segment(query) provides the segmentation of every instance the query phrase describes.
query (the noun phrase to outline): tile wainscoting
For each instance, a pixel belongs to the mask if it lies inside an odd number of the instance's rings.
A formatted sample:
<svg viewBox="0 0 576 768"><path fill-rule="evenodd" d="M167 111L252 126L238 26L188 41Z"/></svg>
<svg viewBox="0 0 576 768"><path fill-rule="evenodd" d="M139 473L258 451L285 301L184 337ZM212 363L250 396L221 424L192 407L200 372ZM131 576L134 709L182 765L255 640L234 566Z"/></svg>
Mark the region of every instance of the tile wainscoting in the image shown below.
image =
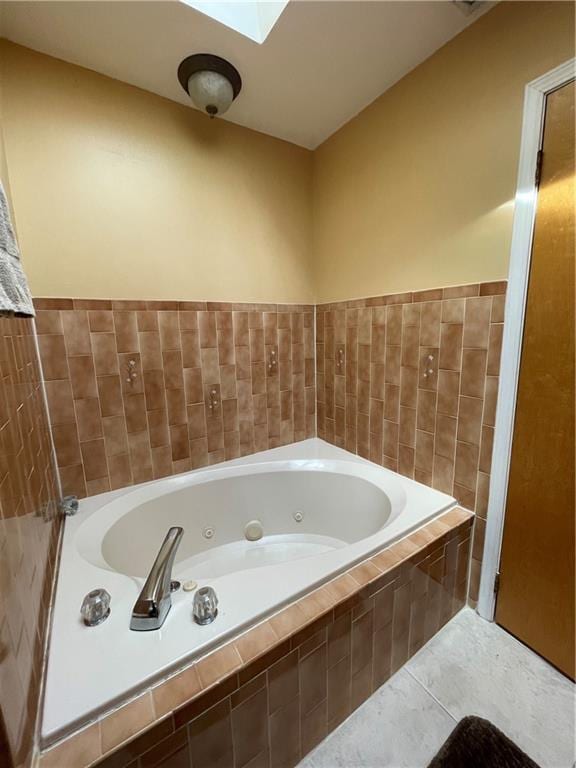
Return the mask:
<svg viewBox="0 0 576 768"><path fill-rule="evenodd" d="M465 605L466 597L472 515L456 508L352 568L179 672L41 754L41 768L165 768L290 768L356 709Z"/></svg>
<svg viewBox="0 0 576 768"><path fill-rule="evenodd" d="M3 317L0 321L0 666L0 765L29 766L35 746L47 627L58 548L60 525L57 503L59 497L33 331L32 320Z"/></svg>
<svg viewBox="0 0 576 768"><path fill-rule="evenodd" d="M76 300L36 298L38 336L57 456L64 492L82 497L162 477L315 436L314 306L298 305Z"/></svg>
<svg viewBox="0 0 576 768"><path fill-rule="evenodd" d="M320 305L316 308L317 436L400 473L454 496L462 506L476 512L470 593L470 603L476 604L483 548L500 364L506 282L500 281Z"/></svg>
<svg viewBox="0 0 576 768"><path fill-rule="evenodd" d="M319 437L455 496L463 507L477 511L474 539L470 552L470 519L444 541L412 547L407 563L379 570L375 558L342 577L354 588L326 605L327 586L287 609L304 619L297 632L278 634L269 620L218 651L220 661L233 660L232 668L203 684L200 671L203 661L163 684L43 754L42 766L55 766L72 754L76 765L120 766L178 768L202 762L203 738L215 749L232 749L234 768L290 764L306 752L405 661L466 599L468 564L472 565L469 598L475 603L481 563L498 383L506 283L471 285L318 306L267 305L38 299L37 329L55 445L64 491L81 497L161 477L314 436ZM297 682L292 699L273 705L275 673ZM342 629L347 652L331 665L332 643ZM251 726L258 754L238 735L245 727ZM268 649L262 660L254 660L252 640L259 648L263 640ZM320 668L317 693L308 688L308 675ZM389 619L378 619L378 601L386 599ZM394 586L381 580L392 571ZM190 695L192 678L199 687Z"/></svg>
<svg viewBox="0 0 576 768"><path fill-rule="evenodd" d="M476 512L470 602L476 603L484 539L503 327L506 281L499 281L312 306L296 305L60 299L36 299L38 333L55 445L64 492L83 497L188 470L316 435L369 459L455 496L461 505ZM219 405L210 409L211 392ZM278 363L269 369L272 352Z"/></svg>

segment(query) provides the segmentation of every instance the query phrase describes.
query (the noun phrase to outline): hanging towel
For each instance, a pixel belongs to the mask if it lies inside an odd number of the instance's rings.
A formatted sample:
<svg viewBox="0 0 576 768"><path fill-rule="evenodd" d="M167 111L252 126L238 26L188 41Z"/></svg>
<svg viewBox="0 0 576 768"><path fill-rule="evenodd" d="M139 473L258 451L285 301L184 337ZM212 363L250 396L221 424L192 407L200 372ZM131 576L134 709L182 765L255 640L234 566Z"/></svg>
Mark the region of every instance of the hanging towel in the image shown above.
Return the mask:
<svg viewBox="0 0 576 768"><path fill-rule="evenodd" d="M0 316L14 316L34 317L35 313L29 288L21 265L19 249L16 241L5 191L0 180Z"/></svg>

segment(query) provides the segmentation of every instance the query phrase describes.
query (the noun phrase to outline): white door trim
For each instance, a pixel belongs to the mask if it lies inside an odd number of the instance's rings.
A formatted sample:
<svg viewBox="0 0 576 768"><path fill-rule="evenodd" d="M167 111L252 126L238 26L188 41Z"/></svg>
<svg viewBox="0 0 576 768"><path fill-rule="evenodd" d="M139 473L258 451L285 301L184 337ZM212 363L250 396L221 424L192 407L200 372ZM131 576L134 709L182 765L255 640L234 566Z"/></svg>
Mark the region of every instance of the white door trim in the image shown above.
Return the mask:
<svg viewBox="0 0 576 768"><path fill-rule="evenodd" d="M478 606L478 614L489 620L494 620L495 606L494 584L500 560L510 463L525 310L537 197L535 180L537 157L542 141L546 95L576 77L576 59L572 59L526 85L525 93L518 180L515 202L508 285L506 300L500 378L496 417L486 531Z"/></svg>

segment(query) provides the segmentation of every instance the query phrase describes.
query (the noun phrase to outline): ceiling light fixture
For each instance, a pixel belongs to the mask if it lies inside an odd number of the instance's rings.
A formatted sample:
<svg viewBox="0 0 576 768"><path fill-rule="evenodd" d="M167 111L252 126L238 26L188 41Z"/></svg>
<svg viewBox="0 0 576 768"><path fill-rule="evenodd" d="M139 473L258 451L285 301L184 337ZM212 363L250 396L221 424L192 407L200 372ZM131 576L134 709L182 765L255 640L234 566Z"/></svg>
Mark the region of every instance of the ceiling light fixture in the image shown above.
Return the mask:
<svg viewBox="0 0 576 768"><path fill-rule="evenodd" d="M208 114L212 118L226 112L241 90L242 82L240 75L234 66L224 59L215 55L202 53L191 55L183 60L178 67L178 80L193 102L197 107Z"/></svg>

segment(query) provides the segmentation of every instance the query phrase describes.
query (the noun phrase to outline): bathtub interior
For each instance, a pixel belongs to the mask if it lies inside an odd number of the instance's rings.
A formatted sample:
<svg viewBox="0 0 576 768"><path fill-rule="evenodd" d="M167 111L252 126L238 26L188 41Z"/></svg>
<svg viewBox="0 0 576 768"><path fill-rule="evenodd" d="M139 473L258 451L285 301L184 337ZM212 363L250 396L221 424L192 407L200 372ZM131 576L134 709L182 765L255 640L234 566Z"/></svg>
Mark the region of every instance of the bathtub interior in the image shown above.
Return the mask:
<svg viewBox="0 0 576 768"><path fill-rule="evenodd" d="M152 499L136 506L118 519L105 534L102 541L102 557L109 567L128 576L145 578L169 526L182 526L184 533L176 558L175 573L196 569L197 576L214 576L242 569L259 567L318 554L362 540L374 534L389 522L392 509L390 498L382 489L365 479L337 472L301 471L271 471L250 475L212 479ZM258 541L248 541L245 534L246 525L255 519L261 523L263 535Z"/></svg>

